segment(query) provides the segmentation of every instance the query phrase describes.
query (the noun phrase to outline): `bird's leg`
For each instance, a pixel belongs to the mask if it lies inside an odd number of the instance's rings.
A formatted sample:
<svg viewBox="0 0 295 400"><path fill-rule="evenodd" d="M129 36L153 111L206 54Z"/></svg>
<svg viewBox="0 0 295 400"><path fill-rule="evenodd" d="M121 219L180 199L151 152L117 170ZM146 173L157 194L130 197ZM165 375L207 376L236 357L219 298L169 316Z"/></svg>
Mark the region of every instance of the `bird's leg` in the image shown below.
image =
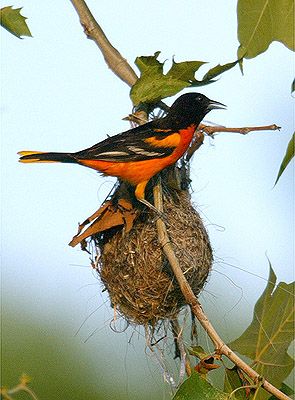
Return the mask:
<svg viewBox="0 0 295 400"><path fill-rule="evenodd" d="M156 221L159 217L167 226L169 223L169 222L165 214L159 210L153 205L151 203L144 199L138 199L140 202L144 204L155 213L157 217L155 219Z"/></svg>
<svg viewBox="0 0 295 400"><path fill-rule="evenodd" d="M158 216L162 218L163 217L163 213L162 213L153 205L145 199L144 198L142 199L138 199L139 201L155 212Z"/></svg>
<svg viewBox="0 0 295 400"><path fill-rule="evenodd" d="M145 189L148 182L149 181L145 181L138 184L135 189L135 195L136 199L142 203L155 212L157 216L163 219L165 218L164 214L160 211L153 205L145 199Z"/></svg>

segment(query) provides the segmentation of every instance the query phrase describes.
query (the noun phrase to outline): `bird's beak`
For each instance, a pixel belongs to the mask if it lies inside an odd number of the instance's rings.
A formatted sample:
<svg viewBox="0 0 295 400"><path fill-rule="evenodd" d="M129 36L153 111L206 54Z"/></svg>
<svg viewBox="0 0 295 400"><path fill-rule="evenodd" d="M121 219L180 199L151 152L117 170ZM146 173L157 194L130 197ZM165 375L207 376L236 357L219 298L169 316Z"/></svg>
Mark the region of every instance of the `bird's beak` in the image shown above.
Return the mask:
<svg viewBox="0 0 295 400"><path fill-rule="evenodd" d="M208 105L207 110L210 111L214 109L226 109L226 105L223 104L219 102L212 100L210 100Z"/></svg>

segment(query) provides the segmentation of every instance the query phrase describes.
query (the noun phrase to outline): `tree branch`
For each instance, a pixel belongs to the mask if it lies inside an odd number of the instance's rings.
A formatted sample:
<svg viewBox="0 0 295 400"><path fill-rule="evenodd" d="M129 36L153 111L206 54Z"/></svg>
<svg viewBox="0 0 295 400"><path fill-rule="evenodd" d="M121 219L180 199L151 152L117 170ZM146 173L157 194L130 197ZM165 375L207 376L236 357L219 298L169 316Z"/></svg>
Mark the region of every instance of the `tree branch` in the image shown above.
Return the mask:
<svg viewBox="0 0 295 400"><path fill-rule="evenodd" d="M274 130L279 130L282 128L275 124L264 126L244 127L232 127L234 128L229 127L229 128L222 126L210 126L202 124L200 124L197 131L201 131L209 135L220 132L228 132L239 133L245 135L253 131Z"/></svg>
<svg viewBox="0 0 295 400"><path fill-rule="evenodd" d="M260 378L259 374L255 371L235 354L221 339L203 311L201 305L196 298L181 269L177 258L174 252L173 247L169 239L165 224L160 217L156 222L158 231L159 240L168 259L187 303L190 305L193 312L211 339L217 351L226 356L249 376L254 381L258 381ZM126 60L122 56L117 49L111 45L100 26L95 19L84 0L71 0L71 1L79 16L81 24L87 37L95 41L103 55L106 62L109 67L117 76L131 87L135 83L138 78L135 72ZM275 125L264 127L240 128L208 127L201 125L199 131L209 134L220 132L237 132L242 134L246 134L253 130L269 130L280 129ZM163 209L162 189L160 182L154 187L154 199L155 205L161 213ZM264 381L262 385L267 391L282 400L289 400L291 399L268 382ZM200 136L194 151L200 146L202 137Z"/></svg>
<svg viewBox="0 0 295 400"><path fill-rule="evenodd" d="M84 0L71 0L74 7L80 18L80 22L84 29L84 31L88 38L94 40L103 54L105 61L108 66L117 76L131 87L135 83L138 78L136 74L132 68L126 60L122 56L117 49L113 47L105 35L102 29L93 16L87 5Z"/></svg>
<svg viewBox="0 0 295 400"><path fill-rule="evenodd" d="M216 353L226 356L229 359L239 368L245 372L253 381L258 383L261 379L260 375L254 370L229 348L222 340L207 317L203 310L201 305L192 290L182 271L178 260L176 256L171 242L169 238L165 223L161 218L158 218L156 222L159 240L163 250L170 264L187 304L191 307L192 311L214 344ZM154 186L153 190L155 207L163 214L163 202L161 182L160 181ZM264 380L261 386L267 391L281 400L291 400L291 399L267 381Z"/></svg>
<svg viewBox="0 0 295 400"><path fill-rule="evenodd" d="M277 130L280 130L281 128L275 124L265 126L243 127L233 127L215 126L211 126L203 124L200 124L194 135L194 140L188 150L185 157L186 161L189 161L195 153L203 143L204 139L204 133L210 136L212 136L216 133L226 132L237 133L245 135L253 131Z"/></svg>

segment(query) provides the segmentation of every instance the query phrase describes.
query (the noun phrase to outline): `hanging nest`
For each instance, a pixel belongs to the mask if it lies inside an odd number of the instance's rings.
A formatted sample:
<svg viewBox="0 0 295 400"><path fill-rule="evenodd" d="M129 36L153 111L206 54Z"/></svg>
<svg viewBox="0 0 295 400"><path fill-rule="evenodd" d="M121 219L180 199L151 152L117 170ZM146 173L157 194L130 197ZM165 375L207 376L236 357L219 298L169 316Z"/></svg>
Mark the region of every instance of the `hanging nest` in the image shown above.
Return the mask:
<svg viewBox="0 0 295 400"><path fill-rule="evenodd" d="M134 207L134 189L122 182L111 198L95 213L80 225L78 233L69 244L73 246L80 243L84 249L94 244L98 253L97 267L101 280L109 294L112 308L130 323L153 326L162 320L172 320L176 318L180 310L186 303L169 263L159 243L155 213L143 205L141 209ZM205 283L211 268L213 259L212 251L207 233L199 214L193 207L188 189L189 183L187 168L184 164L181 168L174 167L162 172L164 215L167 232L183 272L195 295L199 294ZM155 183L154 179L147 188L146 193L148 201L153 202L152 188ZM92 222L85 231L81 231Z"/></svg>
<svg viewBox="0 0 295 400"><path fill-rule="evenodd" d="M131 230L127 233L122 227L106 231L92 237L100 250L99 271L101 279L108 292L112 306L131 323L155 326L159 320L176 318L181 308L186 304L182 293L159 243L154 213L148 212L146 217L137 218ZM187 190L168 192L164 197L164 213L169 237L184 274L196 296L200 293L208 276L212 263L212 252L208 236L202 221L196 210L192 207L190 195Z"/></svg>

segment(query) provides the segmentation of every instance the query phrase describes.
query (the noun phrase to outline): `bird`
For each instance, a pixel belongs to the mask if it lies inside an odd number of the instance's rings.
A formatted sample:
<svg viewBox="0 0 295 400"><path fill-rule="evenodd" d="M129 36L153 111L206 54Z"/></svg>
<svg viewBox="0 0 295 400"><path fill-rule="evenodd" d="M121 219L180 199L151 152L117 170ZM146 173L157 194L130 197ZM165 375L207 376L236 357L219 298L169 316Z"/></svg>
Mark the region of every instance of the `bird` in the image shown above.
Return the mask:
<svg viewBox="0 0 295 400"><path fill-rule="evenodd" d="M226 109L225 105L219 102L211 100L201 93L191 92L182 95L176 99L165 116L148 122L113 136L109 136L104 140L84 150L69 153L59 152L19 151L20 163L31 163L54 162L79 164L93 169L107 176L113 176L134 186L134 193L137 200L156 212L158 211L152 204L145 199L145 192L146 186L150 179L165 168L176 163L185 153L191 142L198 126L208 112L214 109Z"/></svg>

